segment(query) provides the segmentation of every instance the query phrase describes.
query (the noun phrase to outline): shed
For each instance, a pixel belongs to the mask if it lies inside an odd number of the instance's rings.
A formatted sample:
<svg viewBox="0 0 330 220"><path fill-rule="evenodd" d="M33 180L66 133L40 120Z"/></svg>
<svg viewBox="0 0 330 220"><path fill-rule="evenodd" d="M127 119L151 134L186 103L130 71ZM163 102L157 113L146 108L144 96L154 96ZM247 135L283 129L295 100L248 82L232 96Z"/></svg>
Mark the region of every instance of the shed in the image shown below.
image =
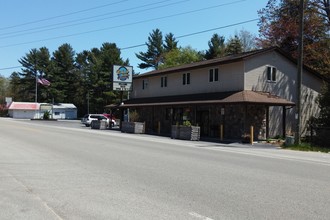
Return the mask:
<svg viewBox="0 0 330 220"><path fill-rule="evenodd" d="M53 118L56 119L76 119L77 117L77 109L75 105L70 103L56 103L58 104L53 104Z"/></svg>
<svg viewBox="0 0 330 220"><path fill-rule="evenodd" d="M13 118L26 119L31 119L38 118L40 104L39 103L23 102L11 102L8 109L9 116Z"/></svg>

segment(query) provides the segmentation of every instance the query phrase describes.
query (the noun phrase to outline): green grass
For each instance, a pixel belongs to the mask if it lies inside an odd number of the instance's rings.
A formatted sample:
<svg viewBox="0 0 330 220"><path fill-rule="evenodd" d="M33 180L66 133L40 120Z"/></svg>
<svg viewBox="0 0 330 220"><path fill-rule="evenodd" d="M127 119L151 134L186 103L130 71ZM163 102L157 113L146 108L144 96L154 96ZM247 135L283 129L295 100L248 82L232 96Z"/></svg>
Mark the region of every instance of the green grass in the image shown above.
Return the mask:
<svg viewBox="0 0 330 220"><path fill-rule="evenodd" d="M284 149L296 150L301 151L312 151L328 153L330 152L330 148L323 148L321 147L313 146L309 143L302 143L299 145L295 145L295 144L293 145L285 146L285 144L281 147Z"/></svg>

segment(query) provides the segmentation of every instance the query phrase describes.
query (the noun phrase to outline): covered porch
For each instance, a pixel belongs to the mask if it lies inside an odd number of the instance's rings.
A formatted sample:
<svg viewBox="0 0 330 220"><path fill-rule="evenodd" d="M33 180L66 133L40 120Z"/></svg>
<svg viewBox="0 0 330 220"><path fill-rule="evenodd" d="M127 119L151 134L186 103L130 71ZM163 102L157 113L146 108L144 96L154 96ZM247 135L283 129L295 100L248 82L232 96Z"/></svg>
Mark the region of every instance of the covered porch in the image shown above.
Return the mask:
<svg viewBox="0 0 330 220"><path fill-rule="evenodd" d="M145 122L146 127L145 129L146 133L166 136L170 136L171 132L171 126L177 124L183 124L184 121L188 121L193 125L200 126L201 137L205 137L218 138L222 135L224 139L239 139L250 132L250 127L254 126L254 131L253 135L255 140L263 140L270 137L269 131L273 126L277 126L276 128L281 136L286 137L286 124L287 118L286 109L295 105L294 103L282 98L261 92L251 91L237 91L235 92L209 93L205 94L196 94L177 96L131 99L125 101L119 106L123 113L128 111L136 111L139 116L139 121ZM273 106L281 107L281 123L271 124L269 108Z"/></svg>

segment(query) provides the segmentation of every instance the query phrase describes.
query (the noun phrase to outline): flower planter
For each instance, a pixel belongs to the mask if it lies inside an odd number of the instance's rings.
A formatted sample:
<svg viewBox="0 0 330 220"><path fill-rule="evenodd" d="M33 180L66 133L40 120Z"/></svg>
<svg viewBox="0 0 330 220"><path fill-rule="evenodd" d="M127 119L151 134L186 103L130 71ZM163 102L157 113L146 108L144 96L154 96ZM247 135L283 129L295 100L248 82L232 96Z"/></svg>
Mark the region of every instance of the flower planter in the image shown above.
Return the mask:
<svg viewBox="0 0 330 220"><path fill-rule="evenodd" d="M174 139L191 140L196 141L200 140L200 127L198 126L192 126L176 125L172 125L171 134L171 138Z"/></svg>
<svg viewBox="0 0 330 220"><path fill-rule="evenodd" d="M145 123L141 122L122 122L121 132L122 130L122 132L131 133L135 133L140 134L145 133Z"/></svg>
<svg viewBox="0 0 330 220"><path fill-rule="evenodd" d="M106 121L98 120L93 120L91 123L91 129L98 129L103 130L107 129L107 123Z"/></svg>

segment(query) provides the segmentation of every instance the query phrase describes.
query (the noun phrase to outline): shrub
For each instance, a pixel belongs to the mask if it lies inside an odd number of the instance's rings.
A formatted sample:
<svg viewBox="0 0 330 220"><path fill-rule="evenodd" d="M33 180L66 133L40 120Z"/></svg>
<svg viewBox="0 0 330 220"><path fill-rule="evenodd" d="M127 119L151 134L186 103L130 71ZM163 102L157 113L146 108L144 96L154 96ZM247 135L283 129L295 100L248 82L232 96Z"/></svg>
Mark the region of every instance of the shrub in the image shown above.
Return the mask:
<svg viewBox="0 0 330 220"><path fill-rule="evenodd" d="M130 122L137 122L139 119L139 115L137 111L135 109L134 111L130 111L129 114L129 118Z"/></svg>
<svg viewBox="0 0 330 220"><path fill-rule="evenodd" d="M50 118L50 113L51 112L48 111L44 112L43 119L45 120L49 120Z"/></svg>

